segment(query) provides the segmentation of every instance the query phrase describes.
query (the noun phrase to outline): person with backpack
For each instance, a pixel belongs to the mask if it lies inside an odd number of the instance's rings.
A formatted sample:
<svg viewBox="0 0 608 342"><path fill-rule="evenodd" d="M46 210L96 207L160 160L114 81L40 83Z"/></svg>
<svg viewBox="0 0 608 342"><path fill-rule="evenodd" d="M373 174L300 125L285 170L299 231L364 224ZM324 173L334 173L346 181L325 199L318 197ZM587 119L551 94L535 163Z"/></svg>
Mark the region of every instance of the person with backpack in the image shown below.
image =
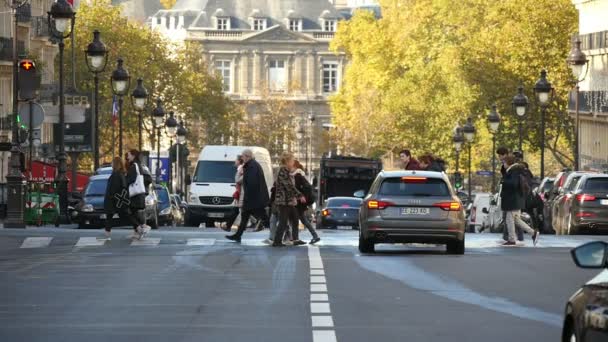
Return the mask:
<svg viewBox="0 0 608 342"><path fill-rule="evenodd" d="M539 231L533 229L524 222L521 218L521 211L525 206L525 194L528 189L524 174L524 167L520 164L515 162L515 156L507 156L505 159L506 173L501 183L502 188L501 193L501 208L505 214L505 219L508 235L508 239L502 246L516 246L516 234L515 229L517 225L524 231L532 235L533 244L536 246L540 235Z"/></svg>
<svg viewBox="0 0 608 342"><path fill-rule="evenodd" d="M132 237L136 239L141 239L150 231L151 227L145 224L144 219L145 200L148 187L146 186L145 173L141 165L140 158L140 152L134 149L127 152L126 156L128 168L126 179L129 193L130 206L129 204L130 212L134 226L134 233Z"/></svg>
<svg viewBox="0 0 608 342"><path fill-rule="evenodd" d="M315 244L321 240L315 228L312 224L307 214L309 206L313 203L313 190L311 185L306 178L303 165L297 160L294 163L295 169L292 173L296 187L300 193L304 196L306 202L299 202L296 207L299 221L306 227L312 236L310 244ZM299 222L295 222L296 226Z"/></svg>

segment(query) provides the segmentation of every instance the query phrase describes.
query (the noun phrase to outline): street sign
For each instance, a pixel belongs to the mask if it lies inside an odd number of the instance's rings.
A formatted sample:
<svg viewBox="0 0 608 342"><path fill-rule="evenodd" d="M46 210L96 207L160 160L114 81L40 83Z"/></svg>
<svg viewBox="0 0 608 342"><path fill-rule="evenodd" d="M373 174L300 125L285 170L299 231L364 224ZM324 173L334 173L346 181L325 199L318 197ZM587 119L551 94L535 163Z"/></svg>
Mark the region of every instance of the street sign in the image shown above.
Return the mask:
<svg viewBox="0 0 608 342"><path fill-rule="evenodd" d="M28 127L39 128L41 124L42 124L44 120L45 114L44 108L38 103L34 102L31 103L31 107L29 102L23 102L19 104L19 112L21 124L22 124ZM30 126L30 108L32 108L32 123Z"/></svg>
<svg viewBox="0 0 608 342"><path fill-rule="evenodd" d="M169 179L169 158L167 157L162 157L162 155L161 154L160 163L160 180L163 182L167 182ZM157 159L155 156L150 156L149 163L149 168L153 178L156 179L156 175Z"/></svg>
<svg viewBox="0 0 608 342"><path fill-rule="evenodd" d="M483 170L481 171L477 171L476 174L480 176L491 176L493 175L493 171Z"/></svg>
<svg viewBox="0 0 608 342"><path fill-rule="evenodd" d="M91 96L84 93L78 94L66 94L66 121L64 136L65 152L92 152L92 138L93 134L92 111L90 106L91 100ZM59 141L59 129L58 124L54 124L54 141ZM47 108L45 122L57 122L54 117L49 120L49 111ZM79 113L74 112L70 113L69 108L79 111ZM56 152L59 150L59 146L55 146ZM56 109L58 107L51 107ZM75 113L79 115L74 116Z"/></svg>

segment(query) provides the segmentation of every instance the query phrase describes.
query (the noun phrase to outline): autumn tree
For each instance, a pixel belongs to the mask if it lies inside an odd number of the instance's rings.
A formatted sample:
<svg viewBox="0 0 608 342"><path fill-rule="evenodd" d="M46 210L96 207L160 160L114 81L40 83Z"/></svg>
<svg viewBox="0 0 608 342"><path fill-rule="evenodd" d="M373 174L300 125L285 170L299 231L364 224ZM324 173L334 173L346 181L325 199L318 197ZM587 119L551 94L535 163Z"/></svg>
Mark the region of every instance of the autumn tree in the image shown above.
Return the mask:
<svg viewBox="0 0 608 342"><path fill-rule="evenodd" d="M160 0L161 5L166 9L170 9L174 6L177 1L178 0Z"/></svg>

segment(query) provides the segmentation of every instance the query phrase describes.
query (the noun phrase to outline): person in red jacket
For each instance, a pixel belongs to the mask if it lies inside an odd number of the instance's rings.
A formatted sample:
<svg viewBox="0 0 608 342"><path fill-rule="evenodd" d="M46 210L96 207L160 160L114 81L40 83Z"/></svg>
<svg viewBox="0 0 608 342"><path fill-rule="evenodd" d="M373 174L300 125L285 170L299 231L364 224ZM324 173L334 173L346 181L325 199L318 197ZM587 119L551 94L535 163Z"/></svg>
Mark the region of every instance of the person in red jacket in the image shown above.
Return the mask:
<svg viewBox="0 0 608 342"><path fill-rule="evenodd" d="M411 150L405 149L400 152L400 158L403 164L403 169L408 170L420 170L420 166L418 161L414 158L412 156L410 151Z"/></svg>

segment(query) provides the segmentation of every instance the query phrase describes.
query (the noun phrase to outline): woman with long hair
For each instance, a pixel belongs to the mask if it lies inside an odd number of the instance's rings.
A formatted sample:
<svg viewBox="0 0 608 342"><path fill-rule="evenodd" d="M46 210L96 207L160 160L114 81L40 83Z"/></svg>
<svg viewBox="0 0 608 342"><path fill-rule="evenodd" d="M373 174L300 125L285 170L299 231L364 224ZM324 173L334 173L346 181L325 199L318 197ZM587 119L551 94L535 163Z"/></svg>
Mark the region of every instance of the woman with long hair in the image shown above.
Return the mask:
<svg viewBox="0 0 608 342"><path fill-rule="evenodd" d="M109 240L110 238L114 214L118 214L121 219L128 218L131 223L137 225L137 223L129 213L129 199L127 183L125 176L126 172L124 164L120 157L114 157L112 164L112 173L108 180L104 201L104 210L106 214L105 227L105 238Z"/></svg>
<svg viewBox="0 0 608 342"><path fill-rule="evenodd" d="M130 193L130 202L129 206L134 229L133 238L141 239L145 234L149 232L150 227L144 224L144 213L146 192L134 195ZM139 176L143 176L143 173L140 160L140 151L133 149L128 152L126 156L128 168L126 179L128 189L135 184Z"/></svg>
<svg viewBox="0 0 608 342"><path fill-rule="evenodd" d="M305 201L304 197L297 189L291 176L291 173L294 169L294 164L295 160L293 154L286 152L281 156L281 166L277 176L275 192L275 203L278 209L279 215L279 221L277 230L272 246L277 247L285 246L282 242L285 231L288 229L289 223L297 221L297 215L296 206L299 201ZM293 245L304 245L306 243L298 239L298 228L296 224L292 229Z"/></svg>
<svg viewBox="0 0 608 342"><path fill-rule="evenodd" d="M299 220L308 230L312 236L311 244L315 244L321 240L315 228L312 224L307 214L309 206L312 205L313 199L313 194L312 186L306 178L303 165L297 160L295 160L294 165L295 170L292 173L295 185L299 192L303 195L306 200L297 204L296 208ZM300 222L296 221L296 225Z"/></svg>

